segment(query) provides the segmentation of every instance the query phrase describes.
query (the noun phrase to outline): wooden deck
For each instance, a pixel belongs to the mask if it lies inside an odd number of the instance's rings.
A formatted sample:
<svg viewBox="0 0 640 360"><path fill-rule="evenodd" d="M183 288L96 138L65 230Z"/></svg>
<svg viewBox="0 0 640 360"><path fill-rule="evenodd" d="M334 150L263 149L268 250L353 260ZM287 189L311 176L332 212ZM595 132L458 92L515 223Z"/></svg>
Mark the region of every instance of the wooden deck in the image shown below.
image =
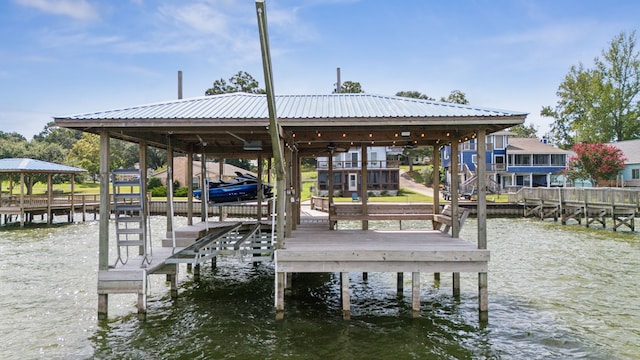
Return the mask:
<svg viewBox="0 0 640 360"><path fill-rule="evenodd" d="M635 232L635 218L640 211L640 190L623 188L521 188L518 193L509 195L509 201L524 204L524 216L535 216L542 220L552 218L556 221L560 220L562 224L566 224L571 218L580 224L584 221L586 227L595 223L607 228L607 218L612 220L612 230L616 231L623 226Z"/></svg>
<svg viewBox="0 0 640 360"><path fill-rule="evenodd" d="M413 293L412 307L415 315L420 313L419 285L420 273L461 272L487 273L490 256L489 250L478 249L476 245L437 230L404 231L360 230L328 230L325 224L313 223L304 223L299 225L290 238L286 239L283 248L275 251L276 281L276 310L281 318L284 312L284 288L288 286L288 273L309 272L340 272L342 280L343 317L350 318L348 272L412 272ZM480 309L486 309L486 297L481 297ZM479 289L483 293L487 289Z"/></svg>
<svg viewBox="0 0 640 360"><path fill-rule="evenodd" d="M82 217L82 221L86 221L86 213L92 213L95 220L99 207L99 199L98 195L91 195L77 194L72 196L68 195L51 197L40 195L34 195L24 196L21 204L19 197L14 195L0 198L0 224L9 224L15 220L22 226L33 221L34 217L38 215L47 216L47 223L52 224L53 215L67 215L69 222L74 222L74 212L80 212Z"/></svg>

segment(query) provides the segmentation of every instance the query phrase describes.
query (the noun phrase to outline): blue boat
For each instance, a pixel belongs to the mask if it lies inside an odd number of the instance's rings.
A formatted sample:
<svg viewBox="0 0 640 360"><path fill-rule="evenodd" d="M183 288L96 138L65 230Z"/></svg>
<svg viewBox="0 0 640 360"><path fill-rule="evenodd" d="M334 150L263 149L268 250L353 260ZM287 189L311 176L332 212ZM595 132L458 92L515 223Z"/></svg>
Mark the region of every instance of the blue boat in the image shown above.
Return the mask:
<svg viewBox="0 0 640 360"><path fill-rule="evenodd" d="M208 201L215 203L242 201L258 199L258 179L253 175L236 172L237 176L233 179L226 181L219 181L209 182ZM272 197L272 186L267 184L262 184L263 198L267 198ZM193 194L196 199L202 200L202 190L193 190Z"/></svg>

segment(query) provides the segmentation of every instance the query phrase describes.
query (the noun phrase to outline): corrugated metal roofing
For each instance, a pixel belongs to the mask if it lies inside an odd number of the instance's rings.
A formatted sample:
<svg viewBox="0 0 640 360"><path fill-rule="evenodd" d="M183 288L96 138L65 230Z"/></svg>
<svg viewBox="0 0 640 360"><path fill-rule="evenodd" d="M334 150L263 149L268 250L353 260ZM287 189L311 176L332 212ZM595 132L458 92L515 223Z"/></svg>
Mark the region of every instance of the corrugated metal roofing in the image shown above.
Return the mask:
<svg viewBox="0 0 640 360"><path fill-rule="evenodd" d="M0 159L0 172L37 172L60 173L77 173L86 172L86 170L78 168L34 159L22 158L6 158L4 159Z"/></svg>
<svg viewBox="0 0 640 360"><path fill-rule="evenodd" d="M361 93L357 94L293 95L277 95L275 99L278 119L343 118L385 118L438 117L463 117L508 116L527 115L523 113L511 111L401 97L374 95ZM266 95L241 93L225 94L184 99L97 112L58 117L58 119L87 120L111 119L116 120L129 119L268 119Z"/></svg>

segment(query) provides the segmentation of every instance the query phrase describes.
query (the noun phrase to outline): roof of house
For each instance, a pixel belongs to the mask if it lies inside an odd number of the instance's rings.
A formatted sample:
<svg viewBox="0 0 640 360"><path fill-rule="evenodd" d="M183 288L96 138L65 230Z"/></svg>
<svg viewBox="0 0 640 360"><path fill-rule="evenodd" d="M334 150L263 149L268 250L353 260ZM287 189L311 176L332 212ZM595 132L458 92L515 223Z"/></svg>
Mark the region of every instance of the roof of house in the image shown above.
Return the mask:
<svg viewBox="0 0 640 360"><path fill-rule="evenodd" d="M609 144L616 147L621 150L626 158L625 164L640 164L640 139L633 140L629 140L616 142Z"/></svg>
<svg viewBox="0 0 640 360"><path fill-rule="evenodd" d="M509 138L509 143L507 149L507 153L516 154L570 154L570 151L564 150L542 142L536 138Z"/></svg>
<svg viewBox="0 0 640 360"><path fill-rule="evenodd" d="M0 172L5 173L51 173L60 174L79 173L86 172L86 170L74 167L28 158L5 158L0 160Z"/></svg>

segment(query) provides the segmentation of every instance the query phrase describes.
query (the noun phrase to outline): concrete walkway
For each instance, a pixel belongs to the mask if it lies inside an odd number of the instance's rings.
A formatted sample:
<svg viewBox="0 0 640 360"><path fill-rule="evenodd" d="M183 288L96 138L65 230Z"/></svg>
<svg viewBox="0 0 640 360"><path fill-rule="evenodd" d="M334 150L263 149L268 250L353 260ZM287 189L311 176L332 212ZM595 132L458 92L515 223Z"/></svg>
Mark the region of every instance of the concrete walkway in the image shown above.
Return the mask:
<svg viewBox="0 0 640 360"><path fill-rule="evenodd" d="M404 171L400 170L400 188L406 188L417 193L433 197L433 189L422 184L417 183Z"/></svg>

